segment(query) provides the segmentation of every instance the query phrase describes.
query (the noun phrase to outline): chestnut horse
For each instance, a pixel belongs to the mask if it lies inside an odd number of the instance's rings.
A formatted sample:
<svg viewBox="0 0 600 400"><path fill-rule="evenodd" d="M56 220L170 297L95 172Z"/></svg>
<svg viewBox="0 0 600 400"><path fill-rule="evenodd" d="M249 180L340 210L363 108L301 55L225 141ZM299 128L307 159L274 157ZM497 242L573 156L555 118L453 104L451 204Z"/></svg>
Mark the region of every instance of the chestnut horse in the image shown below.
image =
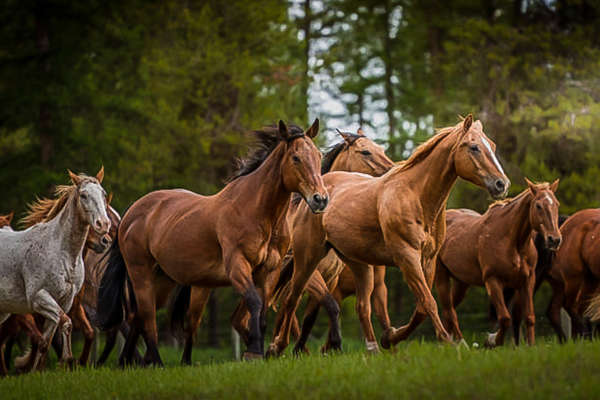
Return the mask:
<svg viewBox="0 0 600 400"><path fill-rule="evenodd" d="M562 226L563 243L561 247L556 253L547 276L548 281L552 288L552 296L547 313L551 323L561 342L566 341L566 336L561 327L560 320L560 308L564 307L571 319L573 337L591 334L583 318L586 314L594 320L598 320L598 291L600 280L600 249L598 242L600 235L600 209L585 209L577 212L568 218Z"/></svg>
<svg viewBox="0 0 600 400"><path fill-rule="evenodd" d="M126 280L131 284L135 309L133 324L125 351L128 359L140 332L147 345L146 362L163 365L157 347L156 304L153 276L157 273L163 274L180 285L215 287L232 285L242 297L251 314L249 340L245 358L263 357L266 304L271 289L266 278L269 272L279 266L281 257L287 250L289 240L282 240L281 236L287 237L285 217L292 192L299 192L314 213L323 212L329 200L320 173L320 153L312 141L318 132L318 120L305 132L295 126L287 127L281 120L278 127L271 127L256 132L261 146L241 165L232 181L214 196L202 196L186 190L164 190L151 192L135 202L124 215L99 292L98 301L98 312L101 324L105 328L121 323L123 316L124 289Z"/></svg>
<svg viewBox="0 0 600 400"><path fill-rule="evenodd" d="M344 171L357 172L375 176L380 176L389 170L394 164L385 154L383 148L365 136L360 128L356 134L336 130L343 140L332 146L323 157L321 169L321 174L333 171ZM194 339L206 305L209 297L210 289L195 286L192 290L180 288L177 297L172 303L172 326L177 329L184 325L182 318L184 314L187 322L184 327L185 335L185 344L182 359L182 364L191 364L191 353ZM247 326L248 317L247 313L234 313L233 325L243 337L247 341ZM323 260L323 262L338 262L337 258L333 253L334 260ZM314 302L318 311L319 302ZM287 217L293 212L291 208ZM296 338L300 333L295 331ZM297 320L294 326L297 330Z"/></svg>
<svg viewBox="0 0 600 400"><path fill-rule="evenodd" d="M445 128L422 145L404 162L380 177L370 177L362 174L334 172L325 175L324 180L331 198L327 211L321 215L311 215L302 204L293 219L292 233L293 267L291 292L284 301L279 311L283 316L281 329L269 347L268 355L278 355L288 346L291 323L305 286L320 261L332 248L355 274L357 288L357 308L366 342L374 343L375 338L370 321L370 298L373 288L372 274L369 265L394 265L402 269L405 278L417 300L417 308L409 324L397 330L390 328L384 333L391 342L406 338L415 322L427 315L432 319L438 339L449 342L450 338L443 326L437 312L437 306L430 290L434 273L434 259L445 236L445 206L451 189L459 176L487 189L494 198L504 196L510 184L494 154L493 146L484 133L480 121L474 122L471 115L453 127Z"/></svg>
<svg viewBox="0 0 600 400"><path fill-rule="evenodd" d="M558 180L552 183L534 184L527 180L528 188L514 198L492 204L483 215L467 209L448 210L446 215L447 227L447 235L437 259L435 284L443 310L442 319L447 330L458 340L462 340L463 336L460 330L455 309L463 300L469 286L484 286L498 315L499 329L496 333L490 334L486 343L489 347L503 344L506 331L511 325L511 316L505 303L503 292L505 288L515 289L517 298L513 311L515 329L519 328L523 316L525 316L527 331L527 341L531 346L535 340L535 318L533 300L535 281L535 268L538 256L533 239L536 231L542 236L546 247L551 250L557 250L561 241L561 234L558 227L558 213L559 203L554 194L558 187Z"/></svg>

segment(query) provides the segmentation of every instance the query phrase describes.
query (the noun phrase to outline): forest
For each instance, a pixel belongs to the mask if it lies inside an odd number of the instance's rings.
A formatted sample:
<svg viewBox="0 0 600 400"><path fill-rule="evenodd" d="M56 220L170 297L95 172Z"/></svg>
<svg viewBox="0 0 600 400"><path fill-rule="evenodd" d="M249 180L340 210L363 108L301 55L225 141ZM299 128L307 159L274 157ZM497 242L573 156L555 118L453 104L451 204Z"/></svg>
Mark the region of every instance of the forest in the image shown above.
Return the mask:
<svg viewBox="0 0 600 400"><path fill-rule="evenodd" d="M562 214L599 206L600 198L600 4L590 0L295 0L116 1L6 0L0 11L0 133L0 215L14 210L19 217L36 197L50 196L55 185L69 182L66 170L94 173L104 164L106 172L104 187L115 195L111 204L121 213L141 196L155 189L182 188L209 195L221 189L235 165L235 158L246 153L250 141L248 131L283 120L307 127L317 116L321 121L320 147L324 150L340 139L334 130L355 131L359 128L383 145L391 159L402 160L439 128L453 124L469 113L482 121L486 134L497 144L497 154L512 182L511 196L526 188L525 176L533 181L561 180L558 192ZM237 300L227 289L212 296L202 336L213 345L229 341L228 317ZM451 195L449 206L485 211L491 200L485 192L461 181ZM405 304L400 273L389 273L391 321L405 320L411 308Z"/></svg>

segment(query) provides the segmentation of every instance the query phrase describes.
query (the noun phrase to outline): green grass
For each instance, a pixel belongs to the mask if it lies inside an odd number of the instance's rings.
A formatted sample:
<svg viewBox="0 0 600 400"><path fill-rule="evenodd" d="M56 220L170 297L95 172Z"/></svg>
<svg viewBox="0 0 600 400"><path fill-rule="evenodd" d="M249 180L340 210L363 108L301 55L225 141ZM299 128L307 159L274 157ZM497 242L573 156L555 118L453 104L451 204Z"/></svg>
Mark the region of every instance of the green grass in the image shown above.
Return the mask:
<svg viewBox="0 0 600 400"><path fill-rule="evenodd" d="M367 356L362 350L351 350L347 353L328 356L310 355L298 359L288 356L275 360L252 362L219 361L210 357L193 367L168 366L164 369L132 369L122 370L114 368L84 369L68 372L58 369L46 372L6 378L0 381L0 399L35 398L78 398L91 399L122 398L282 398L286 400L313 398L408 398L469 399L522 398L561 399L598 397L600 386L600 342L582 342L560 345L554 342L542 342L534 347L509 347L492 350L472 349L414 341L397 347L395 353L388 352L375 356ZM180 352L163 350L166 359L174 363Z"/></svg>

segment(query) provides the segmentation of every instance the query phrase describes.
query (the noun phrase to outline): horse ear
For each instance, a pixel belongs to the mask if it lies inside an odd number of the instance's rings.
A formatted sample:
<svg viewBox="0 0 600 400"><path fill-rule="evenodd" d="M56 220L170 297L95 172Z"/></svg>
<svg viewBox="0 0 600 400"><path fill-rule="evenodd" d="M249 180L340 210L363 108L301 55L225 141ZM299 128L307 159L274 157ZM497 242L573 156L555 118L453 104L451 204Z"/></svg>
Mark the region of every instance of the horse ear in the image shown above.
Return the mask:
<svg viewBox="0 0 600 400"><path fill-rule="evenodd" d="M473 122L473 118L472 114L469 114L463 121L463 134L467 133L471 126Z"/></svg>
<svg viewBox="0 0 600 400"><path fill-rule="evenodd" d="M6 217L7 223L10 224L14 216L14 211L11 211Z"/></svg>
<svg viewBox="0 0 600 400"><path fill-rule="evenodd" d="M75 174L70 170L68 168L68 172L71 180L74 185L78 185L81 183L82 179L82 178Z"/></svg>
<svg viewBox="0 0 600 400"><path fill-rule="evenodd" d="M312 139L316 137L318 133L319 129L319 120L320 119L316 118L310 128L306 131L306 135L308 136Z"/></svg>
<svg viewBox="0 0 600 400"><path fill-rule="evenodd" d="M361 136L365 136L363 131L362 128L358 128L357 131L357 135Z"/></svg>
<svg viewBox="0 0 600 400"><path fill-rule="evenodd" d="M537 195L538 189L534 183L529 180L529 179L525 177L525 180L530 190L535 197L536 193Z"/></svg>
<svg viewBox="0 0 600 400"><path fill-rule="evenodd" d="M350 144L351 142L351 134L347 133L348 132L343 132L338 129L336 129L336 130L341 137L342 135L342 137L346 143Z"/></svg>
<svg viewBox="0 0 600 400"><path fill-rule="evenodd" d="M560 179L557 179L550 185L550 189L554 192L556 192L558 188Z"/></svg>
<svg viewBox="0 0 600 400"><path fill-rule="evenodd" d="M103 164L101 168L99 171L96 176L96 180L97 179L99 183L102 183L102 181L104 177L104 169Z"/></svg>
<svg viewBox="0 0 600 400"><path fill-rule="evenodd" d="M287 140L289 137L289 133L286 125L283 120L280 120L278 126L278 130L279 134L283 139Z"/></svg>
<svg viewBox="0 0 600 400"><path fill-rule="evenodd" d="M109 206L113 198L113 192L110 192L107 197L106 202L107 206L108 204Z"/></svg>

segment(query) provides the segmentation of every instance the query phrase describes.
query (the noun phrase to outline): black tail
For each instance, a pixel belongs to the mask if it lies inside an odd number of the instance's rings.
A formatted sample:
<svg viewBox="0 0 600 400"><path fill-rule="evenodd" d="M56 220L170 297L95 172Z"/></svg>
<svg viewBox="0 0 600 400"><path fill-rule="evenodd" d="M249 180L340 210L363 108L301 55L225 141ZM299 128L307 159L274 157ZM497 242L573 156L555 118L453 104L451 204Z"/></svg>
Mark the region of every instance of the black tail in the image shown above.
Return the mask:
<svg viewBox="0 0 600 400"><path fill-rule="evenodd" d="M287 253L283 261L283 265L277 283L274 288L273 293L272 300L273 298L273 305L282 300L281 297L283 290L286 286L291 281L294 269L294 265L293 256L291 253Z"/></svg>
<svg viewBox="0 0 600 400"><path fill-rule="evenodd" d="M191 286L177 285L173 294L172 299L169 305L168 314L170 317L170 327L171 331L175 336L184 330L184 323L186 314L189 308L191 295Z"/></svg>
<svg viewBox="0 0 600 400"><path fill-rule="evenodd" d="M120 324L124 320L125 286L127 278L127 271L125 263L119 247L118 233L114 239L111 247L109 251L109 257L107 266L102 278L98 292L97 309L97 318L99 327L103 330L107 330ZM129 294L133 298L133 291Z"/></svg>

